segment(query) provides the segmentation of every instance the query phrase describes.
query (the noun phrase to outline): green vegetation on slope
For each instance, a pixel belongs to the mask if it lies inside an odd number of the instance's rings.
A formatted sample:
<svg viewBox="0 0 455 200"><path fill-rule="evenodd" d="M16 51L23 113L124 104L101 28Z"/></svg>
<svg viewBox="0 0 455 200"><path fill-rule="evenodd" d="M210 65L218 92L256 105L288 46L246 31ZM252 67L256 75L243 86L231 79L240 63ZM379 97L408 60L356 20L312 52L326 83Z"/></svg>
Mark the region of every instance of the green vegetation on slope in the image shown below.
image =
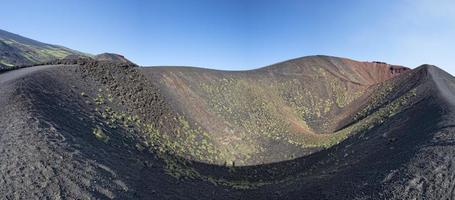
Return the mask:
<svg viewBox="0 0 455 200"><path fill-rule="evenodd" d="M231 145L232 149L227 149L228 153L236 152L234 156L227 154L223 156L226 160L236 159L239 164L248 163L248 159L264 151L267 147L264 138L270 141L275 141L302 148L316 148L327 147L320 141L327 134L319 134L315 132L328 133L333 122L330 118L336 110L343 108L361 96L363 87L350 85L335 77L321 68L313 68L317 75L312 82L321 81L320 84L308 84L308 80L290 79L277 79L265 76L253 79L249 79L233 76L227 76L223 78L201 82L197 89L207 102L210 111L215 113L233 127L236 132L233 137L240 138Z"/></svg>
<svg viewBox="0 0 455 200"><path fill-rule="evenodd" d="M4 31L0 30L0 63L4 65L9 67L18 66L29 65L46 62L56 59L60 59L65 57L69 55L82 55L82 53L63 47L54 45L47 44L32 40Z"/></svg>
<svg viewBox="0 0 455 200"><path fill-rule="evenodd" d="M282 63L261 69L244 72L228 72L187 68L160 68L155 71L151 69L149 73L164 90L166 95L173 100L173 105L177 111L192 123L208 133L208 137L220 154L218 162L235 163L240 166L282 161L310 154L338 143L348 136L363 131L365 126L352 125L364 118L353 118L354 114L368 102L374 87L379 88L388 87L381 85L375 85L392 77L388 65L378 65L325 57L312 57ZM390 101L382 103L369 111L368 115L387 105L392 100L398 97L393 97ZM384 89L385 96L395 91ZM371 125L371 121L364 121L360 123ZM343 126L347 128L339 130Z"/></svg>
<svg viewBox="0 0 455 200"><path fill-rule="evenodd" d="M178 137L172 137L168 134L161 134L157 129L155 124L147 124L136 115L132 116L120 111L115 111L111 106L115 101L111 94L105 96L100 89L100 93L95 98L91 98L82 91L81 96L88 99L87 103L96 105L96 110L110 128L124 128L132 137L141 136L143 139L141 143L136 144L136 148L140 151L146 149L152 152L160 158L165 164L165 172L170 175L178 179L196 179L208 181L216 185L223 185L241 189L249 189L271 183L240 181L233 181L218 177L204 175L192 167L190 161L195 159L204 160L211 162L211 159L218 159L219 153L208 140L208 135L200 130L191 128L188 122L183 116L179 116L178 120L180 124L176 131ZM100 127L93 128L93 133L97 139L108 144L109 138Z"/></svg>
<svg viewBox="0 0 455 200"><path fill-rule="evenodd" d="M194 129L183 116L178 116L179 125L176 130L177 137L173 137L168 134L164 134L159 132L155 124L147 124L138 116L119 111L115 111L111 106L115 106L116 101L111 94L106 94L101 91L95 98L91 98L84 93L82 96L92 102L95 106L98 113L111 128L123 128L133 136L138 135L144 138L142 142L137 144L136 148L141 151L146 149L156 154L165 164L165 172L178 179L196 179L208 181L216 185L222 185L240 189L253 189L261 186L278 182L285 182L292 181L292 176L282 180L266 181L246 181L230 180L220 177L205 175L192 167L190 159L204 160L212 162L220 158L221 152L217 150L209 140L210 136L199 128ZM382 123L388 118L393 116L410 105L411 99L416 96L416 89L414 88L403 95L377 110L367 117L344 129L332 134L327 134L317 140L309 143L306 139L297 144L307 147L312 145L327 148L339 143L345 139L350 135L359 133L372 128ZM93 133L98 140L108 143L109 138L100 127L95 127ZM232 165L232 172L235 172L235 167Z"/></svg>

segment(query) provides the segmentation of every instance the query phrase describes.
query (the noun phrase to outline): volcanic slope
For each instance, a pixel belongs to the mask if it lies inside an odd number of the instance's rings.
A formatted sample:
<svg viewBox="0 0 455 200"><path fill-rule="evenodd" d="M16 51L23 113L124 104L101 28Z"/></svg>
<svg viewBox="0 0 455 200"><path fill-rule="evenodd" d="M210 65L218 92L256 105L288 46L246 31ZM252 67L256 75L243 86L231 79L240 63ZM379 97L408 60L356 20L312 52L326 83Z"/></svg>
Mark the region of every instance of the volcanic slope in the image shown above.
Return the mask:
<svg viewBox="0 0 455 200"><path fill-rule="evenodd" d="M48 44L40 42L14 34L0 29L0 70L17 66L30 65L49 61L60 58L63 58L69 55L84 55L83 53L61 46Z"/></svg>
<svg viewBox="0 0 455 200"><path fill-rule="evenodd" d="M256 70L243 72L227 72L190 68L140 68L128 64L97 61L88 58L74 61L57 61L53 65L32 67L0 74L0 157L0 194L7 199L65 198L90 199L324 199L451 199L455 189L454 168L455 78L436 67L427 65L412 70L380 63L367 63L332 57L318 56L293 60ZM223 139L223 134L232 134L240 140ZM322 99L329 102L317 108ZM235 125L236 117L244 120ZM232 110L228 115L219 111ZM260 129L271 130L269 135Z"/></svg>
<svg viewBox="0 0 455 200"><path fill-rule="evenodd" d="M408 68L381 63L361 62L340 58L324 56L310 56L280 63L257 70L234 72L219 71L196 68L169 67L157 68L143 68L144 73L159 86L175 108L192 122L208 134L211 141L219 151L220 158L215 158L207 162L249 165L281 161L303 156L338 143L354 131L340 129L354 121L352 114L371 97L378 84L407 71Z"/></svg>

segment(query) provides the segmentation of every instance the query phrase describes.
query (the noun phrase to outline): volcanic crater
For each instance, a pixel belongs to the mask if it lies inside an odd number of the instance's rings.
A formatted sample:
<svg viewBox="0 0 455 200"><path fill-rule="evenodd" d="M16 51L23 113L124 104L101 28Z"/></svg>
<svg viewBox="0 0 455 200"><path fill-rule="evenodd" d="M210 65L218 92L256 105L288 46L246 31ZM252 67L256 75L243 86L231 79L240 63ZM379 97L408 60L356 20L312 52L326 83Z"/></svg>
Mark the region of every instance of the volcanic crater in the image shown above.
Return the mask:
<svg viewBox="0 0 455 200"><path fill-rule="evenodd" d="M451 198L455 185L453 163L455 150L454 142L455 78L435 66L424 65L414 69L378 62L360 62L348 59L328 56L312 56L299 58L250 71L223 71L190 67L140 67L126 60L118 60L84 57L69 57L32 67L0 73L0 106L1 164L0 192L5 197L99 199L356 199Z"/></svg>

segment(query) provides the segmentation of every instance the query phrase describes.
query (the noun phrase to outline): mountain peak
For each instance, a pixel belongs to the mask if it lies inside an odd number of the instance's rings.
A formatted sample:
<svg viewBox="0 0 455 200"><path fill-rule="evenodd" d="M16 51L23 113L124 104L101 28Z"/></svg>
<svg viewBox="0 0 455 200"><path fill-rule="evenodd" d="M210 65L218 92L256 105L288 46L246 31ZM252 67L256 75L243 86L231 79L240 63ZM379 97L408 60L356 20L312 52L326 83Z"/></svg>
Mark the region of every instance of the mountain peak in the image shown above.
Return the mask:
<svg viewBox="0 0 455 200"><path fill-rule="evenodd" d="M134 64L134 63L127 59L122 55L113 53L103 53L95 56L94 59L98 60L99 61L108 61L120 63L130 64Z"/></svg>

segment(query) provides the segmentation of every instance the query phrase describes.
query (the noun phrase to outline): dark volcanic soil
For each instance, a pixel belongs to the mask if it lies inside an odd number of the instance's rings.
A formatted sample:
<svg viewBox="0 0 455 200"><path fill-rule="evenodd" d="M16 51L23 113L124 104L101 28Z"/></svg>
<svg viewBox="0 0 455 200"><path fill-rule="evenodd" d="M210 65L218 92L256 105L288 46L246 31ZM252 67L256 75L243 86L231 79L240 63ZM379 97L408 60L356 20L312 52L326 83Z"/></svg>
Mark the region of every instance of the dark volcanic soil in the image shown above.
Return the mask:
<svg viewBox="0 0 455 200"><path fill-rule="evenodd" d="M334 58L329 63L316 59L309 63L299 60L279 66L264 68L257 73L253 71L236 77L221 76L214 72L202 72L203 79L196 79L192 69L160 69L151 72L131 65L90 60L78 61L60 61L68 65L40 66L16 70L0 74L0 192L1 199L271 199L454 199L455 173L455 78L436 67L426 65L398 76L387 75L390 65L372 74L365 67L369 66L346 60L342 62ZM208 126L197 127L199 116L216 108L216 103L204 105L198 114L191 108L187 110L177 105L182 99L175 98L186 92L190 97L213 94L211 87L203 87L191 81L214 81L232 78L215 89L242 99L244 94L242 88L252 80L272 81L276 78L285 81L286 77L277 74L304 72L313 66L315 71L324 70L320 85L326 85L325 81L340 80L349 91L363 93L354 99L334 97L336 90L310 88L311 95L320 98L333 97L333 103L325 113L321 111L319 118L325 120L340 114L339 123L322 127L317 123L311 123L308 116L258 106L256 110L269 111L274 115L259 114L248 117L232 114L247 120L255 118L275 120L278 115L302 123L307 121L308 129L288 133L321 134L325 137L338 134L337 130L350 130L347 138L332 137L315 141L329 141L328 146L302 156L284 158L272 163L260 156L252 160L257 164L249 166L239 166L234 163L217 164L216 158L223 161L222 141L212 135ZM264 148L259 154L285 155L299 150L283 143L274 144L267 138L257 145ZM269 87L270 93L260 92L260 83L250 90L253 99L269 97L272 105L289 105ZM221 111L245 106L242 101L232 104L222 100ZM180 83L181 78L162 79L162 75L178 77L186 73L190 75ZM218 120L235 121L227 115L212 115ZM180 90L170 90L166 80L181 86ZM187 103L211 100L204 97L195 99L188 98ZM232 151L250 153L250 149L239 146ZM302 101L297 105L308 106L308 102ZM225 85L239 90L224 89ZM298 97L293 93L286 93L290 97ZM353 70L355 75L344 73ZM248 139L262 138L257 135ZM244 127L239 125L228 127Z"/></svg>

